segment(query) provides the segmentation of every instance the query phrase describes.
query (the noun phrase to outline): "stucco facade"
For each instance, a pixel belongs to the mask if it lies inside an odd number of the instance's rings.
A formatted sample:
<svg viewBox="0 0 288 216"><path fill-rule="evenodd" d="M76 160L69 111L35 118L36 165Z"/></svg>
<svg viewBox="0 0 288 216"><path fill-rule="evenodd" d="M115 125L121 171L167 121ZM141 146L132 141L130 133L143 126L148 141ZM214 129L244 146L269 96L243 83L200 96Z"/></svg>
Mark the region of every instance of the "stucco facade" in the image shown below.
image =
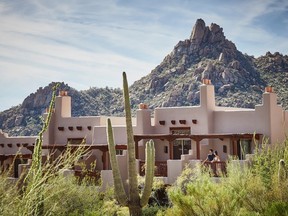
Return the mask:
<svg viewBox="0 0 288 216"><path fill-rule="evenodd" d="M222 161L226 160L229 155L234 155L241 159L247 154L253 153L255 146L255 139L260 145L264 137L268 139L268 143L274 144L283 142L288 131L288 112L284 110L277 103L277 95L268 87L263 94L263 102L254 109L219 107L215 105L214 87L209 80L204 80L200 88L200 106L178 107L165 107L157 108L153 111L148 109L147 105L140 104L133 122L137 158L139 162L145 160L145 142L151 138L155 141L156 163L161 164L166 168L165 181L171 184L181 172L186 163L194 164L205 159L210 148L217 150ZM55 109L48 130L43 134L44 146L75 144L80 144L84 139L86 144L93 146L93 158L86 161L96 160L97 170L102 170L103 176L111 176L105 172L110 169L108 152L99 146L107 146L106 121L108 117L102 116L71 117L71 97L64 91L60 91L55 102ZM9 137L0 131L0 145L1 164L5 166L12 162L12 156L18 154L28 155L32 152L25 147L34 145L36 137ZM120 163L120 167L123 179L127 178L127 165L126 154L123 148L126 144L126 129L124 117L109 117L112 122L116 145L122 146L123 153L117 156ZM49 154L49 148L44 153Z"/></svg>

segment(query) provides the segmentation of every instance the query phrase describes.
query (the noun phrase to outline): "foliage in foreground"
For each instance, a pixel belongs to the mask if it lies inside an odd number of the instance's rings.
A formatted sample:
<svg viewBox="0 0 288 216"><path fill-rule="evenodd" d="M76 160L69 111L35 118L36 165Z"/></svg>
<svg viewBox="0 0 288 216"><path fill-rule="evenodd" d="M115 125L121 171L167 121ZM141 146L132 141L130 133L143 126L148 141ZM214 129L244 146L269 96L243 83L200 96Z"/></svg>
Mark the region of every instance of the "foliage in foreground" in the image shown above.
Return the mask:
<svg viewBox="0 0 288 216"><path fill-rule="evenodd" d="M287 141L281 145L278 145L274 148L264 146L257 150L253 160L253 166L249 167L245 165L241 165L239 162L229 163L228 168L228 178L221 178L221 181L216 183L214 179L210 178L209 174L199 171L199 167L195 169L186 168L177 182L169 191L169 196L172 207L166 210L166 215L246 215L288 215L288 182L287 177L278 179L278 173L279 161L282 157L287 164L288 162L287 158L288 148Z"/></svg>

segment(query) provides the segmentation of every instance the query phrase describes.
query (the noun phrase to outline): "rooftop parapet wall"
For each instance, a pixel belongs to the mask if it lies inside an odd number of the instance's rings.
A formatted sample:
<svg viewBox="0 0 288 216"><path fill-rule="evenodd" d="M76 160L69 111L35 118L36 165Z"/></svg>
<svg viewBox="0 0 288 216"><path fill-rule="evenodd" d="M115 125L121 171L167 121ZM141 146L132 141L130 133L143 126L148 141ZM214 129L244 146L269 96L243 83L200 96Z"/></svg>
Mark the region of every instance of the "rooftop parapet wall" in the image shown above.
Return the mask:
<svg viewBox="0 0 288 216"><path fill-rule="evenodd" d="M274 92L272 87L267 88L266 86L263 96L262 104L260 105L255 106L255 108L257 119L257 124L258 128L261 128L261 132L269 138L269 142L271 143L282 142L285 138L285 130L287 130L287 125L283 124L285 122L283 112L284 112L283 108L277 104L277 96Z"/></svg>
<svg viewBox="0 0 288 216"><path fill-rule="evenodd" d="M155 127L156 133L169 133L169 127L191 127L191 133L213 133L213 112L215 109L215 96L214 87L211 83L211 80L207 79L203 79L203 83L200 87L200 106L183 107L155 108ZM183 119L186 122L183 125Z"/></svg>
<svg viewBox="0 0 288 216"><path fill-rule="evenodd" d="M93 139L93 143L91 144L106 144L108 143L107 140L106 126L95 126L94 128ZM115 144L127 144L126 126L113 126L113 130L114 136ZM136 127L134 125L133 129L135 135L135 133Z"/></svg>
<svg viewBox="0 0 288 216"><path fill-rule="evenodd" d="M250 109L252 110L239 111L241 110L219 111L215 111L214 114L214 132L217 133L251 133L257 132L256 119L257 121L255 113L256 114L254 109Z"/></svg>
<svg viewBox="0 0 288 216"><path fill-rule="evenodd" d="M26 147L26 146L35 144L35 143L37 136L26 136L10 137L5 133L2 132L2 130L0 130L0 154L6 155L5 154L11 155L16 154L31 154L31 151L24 147Z"/></svg>
<svg viewBox="0 0 288 216"><path fill-rule="evenodd" d="M86 143L91 144L92 142L93 127L97 125L99 125L100 119L100 117L82 117L58 118L56 119L53 127L54 131L54 140L55 144L67 144L67 140L73 138L84 138L86 139ZM49 143L47 144L51 144L53 143Z"/></svg>
<svg viewBox="0 0 288 216"><path fill-rule="evenodd" d="M207 128L206 123L203 119L204 117L205 119L205 114L201 108L202 107L196 106L194 107L174 107L160 108L156 108L154 114L155 122L155 126L154 133L157 134L157 133L168 134L170 133L170 128L173 127L191 127L191 133L200 133Z"/></svg>

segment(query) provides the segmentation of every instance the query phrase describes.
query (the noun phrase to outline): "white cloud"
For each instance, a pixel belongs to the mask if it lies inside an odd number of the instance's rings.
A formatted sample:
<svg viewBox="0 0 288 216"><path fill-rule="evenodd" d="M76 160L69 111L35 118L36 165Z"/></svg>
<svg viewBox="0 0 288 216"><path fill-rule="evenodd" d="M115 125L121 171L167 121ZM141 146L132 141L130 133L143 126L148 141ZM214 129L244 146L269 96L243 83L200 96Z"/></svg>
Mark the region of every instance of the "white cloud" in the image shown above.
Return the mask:
<svg viewBox="0 0 288 216"><path fill-rule="evenodd" d="M7 1L0 2L0 87L11 90L0 94L1 103L0 110L11 106L7 100L7 93L12 98L22 98L35 90L40 86L44 86L53 81L63 81L78 89L83 89L93 86L121 86L121 71L127 71L130 84L147 74L171 51L178 41L189 38L193 26L197 18L203 18L208 26L212 22L219 24L224 30L226 37L234 42L241 51L256 55L263 54L270 49L288 50L288 45L285 37L268 31L262 26L255 26L255 21L270 13L277 13L287 10L287 1L258 0L230 1L216 2L212 0L206 1L170 0L164 1L118 1L114 0L98 1L62 0L64 1L24 0Z"/></svg>

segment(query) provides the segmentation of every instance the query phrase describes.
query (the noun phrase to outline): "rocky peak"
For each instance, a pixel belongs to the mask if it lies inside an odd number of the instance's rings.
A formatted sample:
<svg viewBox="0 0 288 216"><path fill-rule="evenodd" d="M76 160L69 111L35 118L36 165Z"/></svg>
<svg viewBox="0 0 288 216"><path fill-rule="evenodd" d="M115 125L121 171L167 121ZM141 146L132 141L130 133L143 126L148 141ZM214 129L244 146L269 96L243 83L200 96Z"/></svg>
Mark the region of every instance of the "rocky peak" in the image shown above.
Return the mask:
<svg viewBox="0 0 288 216"><path fill-rule="evenodd" d="M212 22L210 26L206 26L204 20L198 19L195 24L189 39L179 42L175 47L171 55L179 55L183 54L187 55L194 60L195 64L199 56L207 58L219 59L222 63L228 64L236 58L239 53L234 43L226 39L222 28L217 24L213 23ZM185 57L181 60L189 61L189 58ZM172 57L168 55L168 59Z"/></svg>
<svg viewBox="0 0 288 216"><path fill-rule="evenodd" d="M249 56L242 54L231 41L227 40L221 27L217 24L213 23L207 27L203 19L198 19L195 24L189 39L179 41L170 54L166 56L162 62L147 76L136 82L132 87L133 91L132 98L135 102L139 98L147 98L146 103L150 103L152 108L160 106L178 106L195 104L199 103L199 87L202 79L206 78L211 80L215 87L216 95L221 97L221 105L227 105L227 101L222 100L225 97L229 97L235 92L247 92L256 90L257 98L253 98L254 102L261 99L259 93L264 86L264 82L260 80L259 74L255 69L252 60ZM252 99L245 104L238 100L234 105L246 107L252 107ZM139 86L148 86L145 88L139 88ZM251 90L250 86L260 86L255 87Z"/></svg>
<svg viewBox="0 0 288 216"><path fill-rule="evenodd" d="M191 43L194 44L200 44L203 40L205 33L206 31L207 33L207 30L204 20L200 19L198 19L195 24L192 31L190 38Z"/></svg>
<svg viewBox="0 0 288 216"><path fill-rule="evenodd" d="M220 26L214 23L210 23L212 24L208 27L202 19L198 19L195 24L192 31L190 38L191 43L195 45L200 45L203 43L208 43L206 42L213 43L220 42L224 42L226 39L224 35L223 30Z"/></svg>

